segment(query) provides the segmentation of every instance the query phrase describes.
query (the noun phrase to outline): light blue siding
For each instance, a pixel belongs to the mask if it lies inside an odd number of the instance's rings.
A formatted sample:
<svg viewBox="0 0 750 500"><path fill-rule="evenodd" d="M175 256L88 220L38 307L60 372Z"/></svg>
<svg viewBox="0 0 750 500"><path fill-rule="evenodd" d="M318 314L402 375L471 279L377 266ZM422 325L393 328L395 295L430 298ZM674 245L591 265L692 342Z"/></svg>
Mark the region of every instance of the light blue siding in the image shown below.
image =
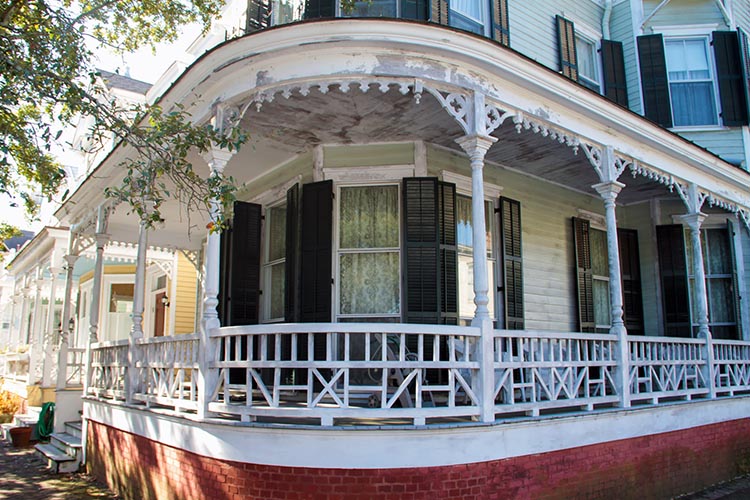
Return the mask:
<svg viewBox="0 0 750 500"><path fill-rule="evenodd" d="M653 26L672 26L706 24L716 24L719 29L727 29L728 27L720 10L714 0L673 0L658 11L646 24L644 28L647 33ZM643 2L644 16L648 17L661 2L656 0L646 0Z"/></svg>
<svg viewBox="0 0 750 500"><path fill-rule="evenodd" d="M638 113L642 114L642 106L640 88L640 80L638 66L636 40L634 32L634 23L631 6L630 2L621 2L613 7L610 23L610 36L613 40L623 42L623 52L627 78L627 84L629 104L630 109Z"/></svg>
<svg viewBox="0 0 750 500"><path fill-rule="evenodd" d="M680 135L707 149L727 161L739 165L744 161L744 147L741 128L733 128L724 130L695 132L680 132Z"/></svg>
<svg viewBox="0 0 750 500"><path fill-rule="evenodd" d="M557 71L559 67L557 34L555 22L555 15L562 15L576 24L594 31L600 33L603 9L589 0L535 0L531 3L527 0L510 0L509 5L509 15L511 48L544 65Z"/></svg>

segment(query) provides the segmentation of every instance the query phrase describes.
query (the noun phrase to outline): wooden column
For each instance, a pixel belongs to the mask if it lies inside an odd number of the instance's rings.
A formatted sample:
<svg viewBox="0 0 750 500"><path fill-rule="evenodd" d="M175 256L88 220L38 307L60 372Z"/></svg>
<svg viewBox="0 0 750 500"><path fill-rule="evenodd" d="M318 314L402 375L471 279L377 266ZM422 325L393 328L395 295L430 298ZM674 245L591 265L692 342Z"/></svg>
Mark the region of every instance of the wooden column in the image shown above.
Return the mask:
<svg viewBox="0 0 750 500"><path fill-rule="evenodd" d="M197 413L199 418L205 418L208 414L208 406L211 395L218 381L218 373L210 368L210 363L215 359L216 347L210 336L211 330L221 327L217 311L220 280L220 266L221 252L220 233L214 230L210 224L206 239L206 248L204 256L203 289L204 296L201 312L198 387L198 408ZM210 176L222 176L225 168L234 153L218 148L214 148L206 153L204 157L210 169ZM211 210L210 217L213 222L223 209L218 198L211 201Z"/></svg>
<svg viewBox="0 0 750 500"><path fill-rule="evenodd" d="M55 362L54 355L54 346L56 342L56 337L55 311L57 276L60 273L61 269L49 266L50 277L49 281L50 285L50 292L48 298L49 305L48 310L47 324L45 326L43 347L44 353L44 361L42 381L42 387L48 387L52 386L52 369Z"/></svg>
<svg viewBox="0 0 750 500"><path fill-rule="evenodd" d="M478 351L480 366L481 418L482 422L495 422L494 406L494 390L495 384L494 361L495 356L493 319L489 314L489 290L485 214L483 171L485 154L497 139L484 134L484 121L480 118L485 115L484 95L475 94L472 103L472 129L480 133L469 134L456 140L469 157L472 170L472 213L473 279L474 302L476 306L472 326L480 327L481 335Z"/></svg>
<svg viewBox="0 0 750 500"><path fill-rule="evenodd" d="M126 389L126 401L131 404L134 400L133 395L140 389L140 372L137 367L140 352L138 341L144 337L143 326L143 319L145 299L146 260L148 243L148 225L146 220L141 220L139 226L139 236L137 249L133 304L132 321L131 331L129 337L128 362L128 381Z"/></svg>
<svg viewBox="0 0 750 500"><path fill-rule="evenodd" d="M58 354L58 371L57 376L56 387L59 391L65 388L67 381L67 373L68 351L69 328L72 306L71 302L72 294L74 271L75 264L80 256L73 251L73 242L76 236L71 232L68 253L64 258L66 263L64 269L66 273L62 312Z"/></svg>
<svg viewBox="0 0 750 500"><path fill-rule="evenodd" d="M627 333L623 318L623 299L621 273L616 214L616 198L625 185L615 180L611 180L591 186L600 194L604 202L606 221L606 228L608 252L610 311L610 334L616 335L618 339L618 353L617 382L620 393L620 406L625 407L630 407L630 357Z"/></svg>

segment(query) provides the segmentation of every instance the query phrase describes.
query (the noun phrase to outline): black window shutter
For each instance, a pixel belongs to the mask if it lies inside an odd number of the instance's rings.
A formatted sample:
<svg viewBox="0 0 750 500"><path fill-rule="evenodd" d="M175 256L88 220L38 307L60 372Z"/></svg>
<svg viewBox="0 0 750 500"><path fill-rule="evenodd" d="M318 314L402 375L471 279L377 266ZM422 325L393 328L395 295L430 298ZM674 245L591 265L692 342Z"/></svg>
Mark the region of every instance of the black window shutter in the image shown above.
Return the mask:
<svg viewBox="0 0 750 500"><path fill-rule="evenodd" d="M334 0L305 0L305 8L303 16L304 19L327 18L335 17L335 5Z"/></svg>
<svg viewBox="0 0 750 500"><path fill-rule="evenodd" d="M574 243L576 262L576 276L578 304L578 329L582 332L595 332L595 321L593 299L593 275L590 250L590 224L588 220L573 217Z"/></svg>
<svg viewBox="0 0 750 500"><path fill-rule="evenodd" d="M302 185L301 229L300 246L301 250L300 273L300 322L331 322L332 258L333 187L331 180Z"/></svg>
<svg viewBox="0 0 750 500"><path fill-rule="evenodd" d="M732 340L742 340L742 320L740 312L741 298L740 287L740 283L738 279L737 264L737 255L735 251L734 241L735 233L734 225L731 220L727 220L727 230L729 251L730 263L732 271L732 292L731 300L733 300L733 304L736 327L732 332L730 328L728 333Z"/></svg>
<svg viewBox="0 0 750 500"><path fill-rule="evenodd" d="M229 226L220 233L220 273L217 312L221 326L228 326L229 314L229 287L231 280L231 262L230 264L232 234L231 221L229 221Z"/></svg>
<svg viewBox="0 0 750 500"><path fill-rule="evenodd" d="M438 182L436 178L404 178L402 194L403 198L403 229L404 239L403 260L403 283L405 301L402 320L406 323L417 323L436 324L440 322L439 288L441 279L439 261L440 254L438 200Z"/></svg>
<svg viewBox="0 0 750 500"><path fill-rule="evenodd" d="M456 188L454 184L439 181L439 228L440 250L440 271L441 275L440 290L440 303L441 323L454 325L458 325L458 277L456 227Z"/></svg>
<svg viewBox="0 0 750 500"><path fill-rule="evenodd" d="M641 76L641 81L644 103L644 116L650 120L664 127L672 127L672 116L663 39L661 34L637 36Z"/></svg>
<svg viewBox="0 0 750 500"><path fill-rule="evenodd" d="M493 26L492 33L493 38L501 44L507 47L510 47L510 40L508 6L508 0L489 0L492 17Z"/></svg>
<svg viewBox="0 0 750 500"><path fill-rule="evenodd" d="M644 322L638 241L637 231L629 229L618 229L618 243L620 260L623 300L623 309L625 325L629 335L644 335Z"/></svg>
<svg viewBox="0 0 750 500"><path fill-rule="evenodd" d="M558 15L556 15L556 22L558 38L559 58L560 69L563 75L575 81L578 81L577 56L574 23Z"/></svg>
<svg viewBox="0 0 750 500"><path fill-rule="evenodd" d="M299 322L299 283L300 235L300 191L299 184L295 184L287 191L286 200L286 237L285 260L285 302L284 313L286 322Z"/></svg>
<svg viewBox="0 0 750 500"><path fill-rule="evenodd" d="M521 208L519 202L505 197L500 197L500 217L503 276L503 287L505 302L505 329L520 330L524 329L524 298L522 252L522 241Z"/></svg>
<svg viewBox="0 0 750 500"><path fill-rule="evenodd" d="M684 231L682 225L665 225L656 227L657 233L657 244L661 282L666 336L691 337L691 323L688 293L688 281L684 241Z"/></svg>
<svg viewBox="0 0 750 500"><path fill-rule="evenodd" d="M270 27L270 2L267 0L248 0L246 11L246 27L245 32L249 33L261 30Z"/></svg>
<svg viewBox="0 0 750 500"><path fill-rule="evenodd" d="M624 107L628 107L628 99L626 75L624 63L623 46L621 42L602 39L601 44L601 49L602 63L604 78L604 95L612 101Z"/></svg>
<svg viewBox="0 0 750 500"><path fill-rule="evenodd" d="M748 124L748 106L746 100L746 94L738 34L734 31L715 31L712 35L712 41L714 49L720 100L722 121L725 126L742 126Z"/></svg>
<svg viewBox="0 0 750 500"><path fill-rule="evenodd" d="M431 22L443 25L449 25L449 0L430 0L430 14L429 19Z"/></svg>
<svg viewBox="0 0 750 500"><path fill-rule="evenodd" d="M407 19L423 20L424 21L429 20L430 8L430 0L400 0L401 6L401 17Z"/></svg>
<svg viewBox="0 0 750 500"><path fill-rule="evenodd" d="M750 41L746 32L740 29L737 31L740 44L740 50L742 58L743 77L745 93L745 99L748 106L748 113L750 116Z"/></svg>
<svg viewBox="0 0 750 500"><path fill-rule="evenodd" d="M261 239L261 206L256 204L243 202L235 202L233 215L229 261L230 262L228 292L228 322L226 326L259 324L259 315Z"/></svg>

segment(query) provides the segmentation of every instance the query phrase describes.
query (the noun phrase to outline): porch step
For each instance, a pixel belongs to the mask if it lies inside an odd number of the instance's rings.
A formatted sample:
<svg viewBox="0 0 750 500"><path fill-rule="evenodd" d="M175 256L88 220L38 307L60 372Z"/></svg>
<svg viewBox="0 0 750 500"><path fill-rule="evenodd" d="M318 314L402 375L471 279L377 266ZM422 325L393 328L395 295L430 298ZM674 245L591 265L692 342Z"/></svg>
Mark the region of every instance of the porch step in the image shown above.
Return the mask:
<svg viewBox="0 0 750 500"><path fill-rule="evenodd" d="M65 428L67 432L55 433L51 434L49 444L38 444L35 448L42 456L47 463L48 467L55 473L68 473L78 471L81 462L82 454L81 431L81 422L65 422Z"/></svg>
<svg viewBox="0 0 750 500"><path fill-rule="evenodd" d="M66 473L77 472L79 467L79 461L75 458L65 453L51 443L49 444L38 444L34 447L42 456L47 463L47 466L55 473Z"/></svg>
<svg viewBox="0 0 750 500"><path fill-rule="evenodd" d="M71 422L65 422L65 432L70 435L76 437L80 439L82 436L82 423L79 421L73 421Z"/></svg>

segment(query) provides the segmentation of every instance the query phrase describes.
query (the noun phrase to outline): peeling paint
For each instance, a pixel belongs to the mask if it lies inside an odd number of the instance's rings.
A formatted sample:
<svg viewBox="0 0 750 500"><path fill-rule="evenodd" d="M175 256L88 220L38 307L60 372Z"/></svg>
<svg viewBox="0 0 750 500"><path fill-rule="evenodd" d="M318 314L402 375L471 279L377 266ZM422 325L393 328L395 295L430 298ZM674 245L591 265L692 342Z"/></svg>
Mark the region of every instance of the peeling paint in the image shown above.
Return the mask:
<svg viewBox="0 0 750 500"><path fill-rule="evenodd" d="M269 76L269 71L265 70L261 70L256 73L256 87L267 85L274 83L275 80Z"/></svg>

